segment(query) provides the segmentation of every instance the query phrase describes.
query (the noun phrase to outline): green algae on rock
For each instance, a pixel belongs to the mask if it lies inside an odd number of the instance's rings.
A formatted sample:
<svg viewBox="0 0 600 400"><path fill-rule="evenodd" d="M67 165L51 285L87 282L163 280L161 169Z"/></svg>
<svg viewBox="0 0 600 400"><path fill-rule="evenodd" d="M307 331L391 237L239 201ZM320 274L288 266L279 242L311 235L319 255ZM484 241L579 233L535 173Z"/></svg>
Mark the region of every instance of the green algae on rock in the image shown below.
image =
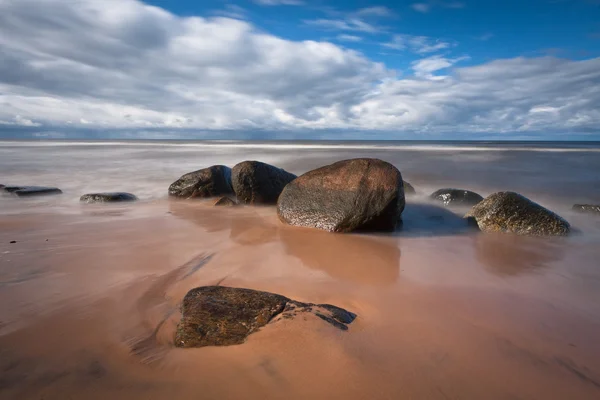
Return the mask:
<svg viewBox="0 0 600 400"><path fill-rule="evenodd" d="M316 228L331 232L376 231L391 231L395 229L401 217L405 204L402 175L399 170L389 163L378 159L361 158L340 161L305 173L286 186L278 201L277 207L280 220L290 225Z"/></svg>
<svg viewBox="0 0 600 400"><path fill-rule="evenodd" d="M326 304L315 304L298 302L277 294L249 289L218 286L205 286L190 290L184 297L182 307L182 318L178 325L175 337L175 346L187 348L195 347L235 345L244 343L247 337L269 323L280 318L293 318L297 313L304 312L313 313L318 317L340 329L347 330L347 325L355 319L356 315L338 307Z"/></svg>
<svg viewBox="0 0 600 400"><path fill-rule="evenodd" d="M474 220L482 232L500 232L534 236L566 236L570 231L570 224L564 219L553 212L515 192L498 192L489 196L472 208L464 217Z"/></svg>
<svg viewBox="0 0 600 400"><path fill-rule="evenodd" d="M215 165L210 167L191 172L182 176L170 185L168 192L170 196L189 199L194 198L205 198L233 194L233 190L231 182L231 168L221 165Z"/></svg>

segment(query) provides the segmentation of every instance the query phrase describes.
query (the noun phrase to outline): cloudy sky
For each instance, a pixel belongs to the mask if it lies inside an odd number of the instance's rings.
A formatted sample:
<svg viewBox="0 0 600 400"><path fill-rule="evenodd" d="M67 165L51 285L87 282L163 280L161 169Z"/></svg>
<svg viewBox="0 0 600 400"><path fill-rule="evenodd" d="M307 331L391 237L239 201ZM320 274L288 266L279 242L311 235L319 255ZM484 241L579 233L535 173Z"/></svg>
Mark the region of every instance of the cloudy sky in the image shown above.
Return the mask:
<svg viewBox="0 0 600 400"><path fill-rule="evenodd" d="M155 137L259 138L472 139L489 138L587 139L600 140L600 0L417 0L413 1L275 0L147 0L0 0L0 136L77 134L94 136Z"/></svg>

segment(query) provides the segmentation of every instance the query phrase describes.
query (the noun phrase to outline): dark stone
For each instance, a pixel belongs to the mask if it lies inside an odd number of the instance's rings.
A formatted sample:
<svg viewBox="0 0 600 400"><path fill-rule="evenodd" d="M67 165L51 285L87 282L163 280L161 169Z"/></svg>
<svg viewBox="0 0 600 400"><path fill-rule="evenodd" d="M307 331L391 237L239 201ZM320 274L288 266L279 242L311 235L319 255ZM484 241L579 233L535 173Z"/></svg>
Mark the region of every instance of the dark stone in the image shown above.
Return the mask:
<svg viewBox="0 0 600 400"><path fill-rule="evenodd" d="M498 192L489 196L470 210L464 217L471 218L483 232L499 232L512 233L520 235L541 236L563 236L568 234L570 230L570 224L558 215L521 195L513 192Z"/></svg>
<svg viewBox="0 0 600 400"><path fill-rule="evenodd" d="M232 186L239 202L246 204L275 204L278 198L285 186L296 178L296 175L290 173L280 168L257 161L244 161L234 166L232 170Z"/></svg>
<svg viewBox="0 0 600 400"><path fill-rule="evenodd" d="M405 195L414 195L416 194L416 190L414 188L409 182L405 181L403 181L404 191Z"/></svg>
<svg viewBox="0 0 600 400"><path fill-rule="evenodd" d="M129 202L139 200L136 196L132 194L123 192L109 192L105 193L100 193L86 194L80 197L80 202L91 203L116 202Z"/></svg>
<svg viewBox="0 0 600 400"><path fill-rule="evenodd" d="M9 242L11 243L9 244L14 244L18 242L14 240Z"/></svg>
<svg viewBox="0 0 600 400"><path fill-rule="evenodd" d="M214 203L214 206L236 206L239 204L231 198L224 196L220 198Z"/></svg>
<svg viewBox="0 0 600 400"><path fill-rule="evenodd" d="M194 198L202 198L219 196L233 194L231 182L231 168L221 165L216 165L186 174L170 185L168 192L170 196L189 199Z"/></svg>
<svg viewBox="0 0 600 400"><path fill-rule="evenodd" d="M190 290L183 299L182 310L182 318L178 325L175 337L175 346L180 347L226 346L244 343L248 335L255 332L265 325L275 320L292 318L299 313L312 313L340 329L347 330L346 325L354 321L356 315L340 308L330 305L321 305L298 302L277 294L247 289L218 286L206 286Z"/></svg>
<svg viewBox="0 0 600 400"><path fill-rule="evenodd" d="M478 194L469 190L457 189L446 188L438 190L430 195L430 198L442 202L446 206L473 206L481 202L484 198Z"/></svg>
<svg viewBox="0 0 600 400"><path fill-rule="evenodd" d="M576 212L592 214L596 214L600 215L600 205L584 204L576 204L571 208Z"/></svg>
<svg viewBox="0 0 600 400"><path fill-rule="evenodd" d="M7 192L12 193L20 197L26 197L47 195L62 194L62 192L60 189L53 187L31 186L4 186L2 189Z"/></svg>
<svg viewBox="0 0 600 400"><path fill-rule="evenodd" d="M278 201L278 215L282 221L291 225L316 228L331 232L374 231L391 231L395 229L401 217L405 204L402 175L396 167L382 160L364 158L340 161L304 174L286 186Z"/></svg>

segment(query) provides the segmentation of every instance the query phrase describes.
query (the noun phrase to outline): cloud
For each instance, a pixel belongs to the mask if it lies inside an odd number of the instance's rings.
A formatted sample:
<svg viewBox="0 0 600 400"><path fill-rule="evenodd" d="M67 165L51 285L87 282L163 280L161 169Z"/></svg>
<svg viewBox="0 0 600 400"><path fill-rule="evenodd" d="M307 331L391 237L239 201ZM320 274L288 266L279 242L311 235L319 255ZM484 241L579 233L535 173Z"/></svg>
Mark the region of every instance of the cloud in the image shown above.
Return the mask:
<svg viewBox="0 0 600 400"><path fill-rule="evenodd" d="M388 8L383 6L374 6L360 9L353 13L355 16L364 17L391 17L395 16L394 12Z"/></svg>
<svg viewBox="0 0 600 400"><path fill-rule="evenodd" d="M464 2L454 1L448 1L450 2L443 1L439 1L431 0L433 1L415 3L411 4L411 8L416 11L422 13L427 13L431 11L435 7L448 8L455 9L464 8L465 6Z"/></svg>
<svg viewBox="0 0 600 400"><path fill-rule="evenodd" d="M291 5L294 6L299 5L303 5L305 1L297 0L252 0L254 1L254 3L265 6Z"/></svg>
<svg viewBox="0 0 600 400"><path fill-rule="evenodd" d="M323 18L304 21L304 24L326 30L349 31L361 32L373 34L385 31L387 28L378 25L376 21L381 18L390 18L396 16L389 8L381 6L362 8L352 12L345 13L330 9L328 12L336 18Z"/></svg>
<svg viewBox="0 0 600 400"><path fill-rule="evenodd" d="M395 34L390 42L384 43L381 46L398 50L403 50L407 49L418 54L423 54L435 52L455 46L455 44L450 42L437 39L433 39L425 36L417 36L402 34Z"/></svg>
<svg viewBox="0 0 600 400"><path fill-rule="evenodd" d="M215 11L213 15L221 16L229 18L240 19L242 20L247 19L247 13L245 9L239 6L231 4L227 4L224 9Z"/></svg>
<svg viewBox="0 0 600 400"><path fill-rule="evenodd" d="M363 38L359 36L343 34L341 34L336 36L336 39L340 41L351 42L359 42L363 40Z"/></svg>
<svg viewBox="0 0 600 400"><path fill-rule="evenodd" d="M448 132L515 132L552 131L575 132L600 131L600 58L573 61L554 57L518 58L494 61L469 67L456 68L460 59L439 56L425 57L411 65L412 74L398 74L356 52L327 42L286 40L261 31L246 21L228 18L181 17L134 0L80 0L73 2L58 0L0 0L0 119L7 130L22 126L37 126L36 131L60 132L64 129L117 130L136 136L136 132L222 132L228 130L239 132L277 132L281 135L319 136L322 129L356 131L379 130L390 132L441 133ZM426 41L429 47L439 42Z"/></svg>

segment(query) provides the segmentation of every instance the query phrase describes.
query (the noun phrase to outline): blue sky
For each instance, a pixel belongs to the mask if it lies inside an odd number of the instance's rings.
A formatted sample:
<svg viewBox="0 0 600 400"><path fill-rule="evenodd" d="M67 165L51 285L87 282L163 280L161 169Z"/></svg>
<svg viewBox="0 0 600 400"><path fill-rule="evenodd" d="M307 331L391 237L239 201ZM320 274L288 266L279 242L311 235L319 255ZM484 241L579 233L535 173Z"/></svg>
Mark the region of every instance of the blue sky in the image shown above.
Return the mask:
<svg viewBox="0 0 600 400"><path fill-rule="evenodd" d="M0 0L0 135L64 135L70 133L135 137L199 137L425 139L487 138L600 139L600 0L434 0L396 1L280 0L197 1L187 0L81 0L72 3L59 0Z"/></svg>

